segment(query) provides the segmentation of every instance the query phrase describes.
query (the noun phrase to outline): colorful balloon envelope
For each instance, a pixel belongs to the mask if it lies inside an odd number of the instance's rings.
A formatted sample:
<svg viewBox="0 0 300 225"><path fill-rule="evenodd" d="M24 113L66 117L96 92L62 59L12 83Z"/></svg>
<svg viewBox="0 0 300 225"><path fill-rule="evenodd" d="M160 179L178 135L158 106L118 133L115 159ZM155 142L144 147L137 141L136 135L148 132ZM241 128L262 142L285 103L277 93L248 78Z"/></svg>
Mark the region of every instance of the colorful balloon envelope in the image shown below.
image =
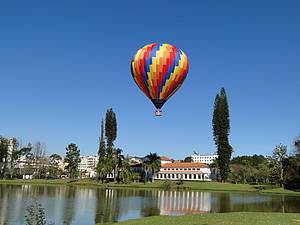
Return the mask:
<svg viewBox="0 0 300 225"><path fill-rule="evenodd" d="M178 48L169 44L164 44L154 43L145 46L137 51L131 63L131 72L134 80L138 86L143 92L152 102L156 108L156 115L161 116L161 109L165 103L181 86L186 79L189 67L188 59L184 52Z"/></svg>

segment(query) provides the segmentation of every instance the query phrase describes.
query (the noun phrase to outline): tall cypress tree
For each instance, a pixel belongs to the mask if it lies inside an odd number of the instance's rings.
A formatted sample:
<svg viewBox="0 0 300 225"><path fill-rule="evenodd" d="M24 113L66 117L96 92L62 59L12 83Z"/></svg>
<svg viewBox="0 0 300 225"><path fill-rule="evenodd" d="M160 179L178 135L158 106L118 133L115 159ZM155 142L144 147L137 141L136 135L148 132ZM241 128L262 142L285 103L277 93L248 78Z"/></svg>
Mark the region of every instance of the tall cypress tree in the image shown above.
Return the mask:
<svg viewBox="0 0 300 225"><path fill-rule="evenodd" d="M225 89L222 87L220 94L217 95L215 99L213 117L212 123L213 127L213 135L214 139L217 149L218 156L217 163L221 180L223 183L227 180L230 170L229 165L232 152L232 147L230 146L228 138L230 130L229 110L228 103Z"/></svg>
<svg viewBox="0 0 300 225"><path fill-rule="evenodd" d="M98 178L102 180L102 184L104 181L104 180L107 176L107 174L111 172L110 168L111 167L107 166L111 164L106 160L108 160L106 152L106 149L104 135L104 124L102 119L101 126L101 130L99 147L98 152L99 159L98 161L96 171L97 169Z"/></svg>
<svg viewBox="0 0 300 225"><path fill-rule="evenodd" d="M100 139L98 153L99 157L99 161L103 160L105 156L106 151L105 147L104 132L104 124L102 119L101 124L101 130Z"/></svg>
<svg viewBox="0 0 300 225"><path fill-rule="evenodd" d="M106 113L105 124L105 134L107 142L107 150L109 154L112 154L113 150L113 143L116 139L117 135L117 125L116 116L111 107L110 109L108 109Z"/></svg>

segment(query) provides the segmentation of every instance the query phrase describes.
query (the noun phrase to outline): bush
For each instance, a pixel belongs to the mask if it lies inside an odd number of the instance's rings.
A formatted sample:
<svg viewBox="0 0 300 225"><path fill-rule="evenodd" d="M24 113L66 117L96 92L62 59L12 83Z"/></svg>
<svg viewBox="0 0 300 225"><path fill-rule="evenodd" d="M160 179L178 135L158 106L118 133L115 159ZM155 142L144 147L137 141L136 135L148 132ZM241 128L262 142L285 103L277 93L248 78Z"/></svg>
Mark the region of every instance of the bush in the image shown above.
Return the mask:
<svg viewBox="0 0 300 225"><path fill-rule="evenodd" d="M181 179L176 182L176 183L178 186L183 185L183 180Z"/></svg>
<svg viewBox="0 0 300 225"><path fill-rule="evenodd" d="M162 189L165 190L170 190L172 187L172 182L168 180L167 180L163 182L161 186Z"/></svg>
<svg viewBox="0 0 300 225"><path fill-rule="evenodd" d="M25 217L26 224L29 225L46 225L46 224L50 225L54 225L54 223L51 223L47 222L45 214L45 211L41 204L35 199L33 203L29 206L26 209L27 213Z"/></svg>

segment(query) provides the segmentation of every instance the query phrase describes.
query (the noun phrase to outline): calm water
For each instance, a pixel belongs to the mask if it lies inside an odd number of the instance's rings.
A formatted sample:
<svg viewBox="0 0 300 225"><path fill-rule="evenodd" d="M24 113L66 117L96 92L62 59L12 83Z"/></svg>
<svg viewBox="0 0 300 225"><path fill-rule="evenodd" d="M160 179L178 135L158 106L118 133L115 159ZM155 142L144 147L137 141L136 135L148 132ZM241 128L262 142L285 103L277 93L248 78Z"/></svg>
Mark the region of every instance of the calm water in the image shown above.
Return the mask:
<svg viewBox="0 0 300 225"><path fill-rule="evenodd" d="M24 224L24 219L26 212L26 207L31 204L32 200L37 198L45 209L48 220L55 222L56 225L61 224L91 225L100 222L118 221L155 215L180 215L194 213L226 212L237 211L263 211L286 212L300 212L300 197L292 197L276 195L265 195L250 193L216 192L188 191L181 192L177 191L148 190L132 189L105 189L78 187L58 186L5 185L0 185L0 224Z"/></svg>

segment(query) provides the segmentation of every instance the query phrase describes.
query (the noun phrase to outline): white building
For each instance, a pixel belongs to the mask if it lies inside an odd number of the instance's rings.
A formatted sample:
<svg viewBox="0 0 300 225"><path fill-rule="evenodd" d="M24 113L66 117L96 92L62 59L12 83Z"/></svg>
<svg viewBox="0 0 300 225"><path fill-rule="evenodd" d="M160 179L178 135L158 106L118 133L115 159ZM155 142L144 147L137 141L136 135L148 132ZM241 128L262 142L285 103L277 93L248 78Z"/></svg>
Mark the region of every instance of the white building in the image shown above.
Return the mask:
<svg viewBox="0 0 300 225"><path fill-rule="evenodd" d="M85 175L91 177L93 177L95 174L96 169L99 158L98 156L81 156L80 159L81 160L78 166L78 170Z"/></svg>
<svg viewBox="0 0 300 225"><path fill-rule="evenodd" d="M184 162L186 163L170 163L162 164L159 172L156 174L155 179L164 180L168 179L169 180L184 180L203 181L210 181L215 178L215 169L211 169L207 164L201 163L188 162L188 163Z"/></svg>
<svg viewBox="0 0 300 225"><path fill-rule="evenodd" d="M194 154L191 155L191 158L193 162L205 163L209 165L213 163L215 159L219 158L217 154L210 154L212 155L207 154L203 155L194 153Z"/></svg>
<svg viewBox="0 0 300 225"><path fill-rule="evenodd" d="M128 156L130 163L131 164L135 165L133 164L139 164L143 162L143 158L142 157L132 156Z"/></svg>
<svg viewBox="0 0 300 225"><path fill-rule="evenodd" d="M172 163L172 160L169 158L165 156L161 156L160 159L161 165L168 163Z"/></svg>

